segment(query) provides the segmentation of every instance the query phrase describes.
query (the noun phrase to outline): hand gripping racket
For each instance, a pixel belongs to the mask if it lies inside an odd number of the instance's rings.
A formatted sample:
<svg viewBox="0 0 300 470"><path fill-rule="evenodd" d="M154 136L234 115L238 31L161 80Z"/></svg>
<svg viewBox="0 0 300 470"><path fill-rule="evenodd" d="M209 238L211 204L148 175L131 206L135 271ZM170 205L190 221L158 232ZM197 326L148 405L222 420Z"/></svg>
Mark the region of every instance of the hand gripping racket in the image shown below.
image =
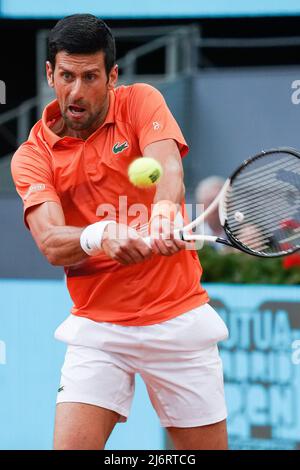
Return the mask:
<svg viewBox="0 0 300 470"><path fill-rule="evenodd" d="M258 257L276 257L290 254L300 249L300 153L293 149L287 148L280 148L264 151L244 161L226 181L222 189L216 198L202 214L183 228L174 232L175 237L187 241L194 241L198 240L221 243ZM218 205L220 222L224 229L227 239L208 235L201 235L191 231L204 221L207 215L211 213ZM150 244L150 237L146 237L145 241Z"/></svg>

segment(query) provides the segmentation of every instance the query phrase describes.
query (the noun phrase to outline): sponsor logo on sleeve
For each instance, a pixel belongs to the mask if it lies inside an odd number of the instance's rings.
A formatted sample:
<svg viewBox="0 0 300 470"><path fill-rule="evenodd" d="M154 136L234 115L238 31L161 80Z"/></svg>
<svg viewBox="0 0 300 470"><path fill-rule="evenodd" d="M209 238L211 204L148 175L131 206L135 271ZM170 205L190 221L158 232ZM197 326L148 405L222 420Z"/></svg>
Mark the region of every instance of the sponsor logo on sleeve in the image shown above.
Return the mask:
<svg viewBox="0 0 300 470"><path fill-rule="evenodd" d="M45 190L46 186L46 185L42 183L37 183L39 184L34 184L30 186L27 192L24 197L24 200L28 199L29 195L32 193Z"/></svg>

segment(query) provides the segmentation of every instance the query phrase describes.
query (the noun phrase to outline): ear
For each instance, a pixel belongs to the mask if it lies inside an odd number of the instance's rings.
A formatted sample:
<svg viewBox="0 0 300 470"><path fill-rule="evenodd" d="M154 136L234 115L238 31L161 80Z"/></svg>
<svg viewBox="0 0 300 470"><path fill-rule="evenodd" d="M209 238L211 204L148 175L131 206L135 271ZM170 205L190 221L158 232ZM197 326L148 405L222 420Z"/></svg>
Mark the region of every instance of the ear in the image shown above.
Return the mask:
<svg viewBox="0 0 300 470"><path fill-rule="evenodd" d="M49 86L53 88L54 86L54 72L52 66L52 65L48 60L46 63L46 73L48 84Z"/></svg>
<svg viewBox="0 0 300 470"><path fill-rule="evenodd" d="M109 90L114 89L117 83L118 77L118 66L116 63L112 68L109 74L108 83L108 88Z"/></svg>

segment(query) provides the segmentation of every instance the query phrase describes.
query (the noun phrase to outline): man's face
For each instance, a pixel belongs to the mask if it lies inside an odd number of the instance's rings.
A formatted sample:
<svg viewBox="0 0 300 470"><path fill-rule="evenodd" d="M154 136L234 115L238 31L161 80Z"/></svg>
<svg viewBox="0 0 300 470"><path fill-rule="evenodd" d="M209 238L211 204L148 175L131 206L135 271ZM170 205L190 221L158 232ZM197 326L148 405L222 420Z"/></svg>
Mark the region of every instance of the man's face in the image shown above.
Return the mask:
<svg viewBox="0 0 300 470"><path fill-rule="evenodd" d="M63 118L68 128L77 131L93 130L102 123L106 115L108 107L108 92L116 85L118 73L117 66L113 67L108 77L105 70L104 55L102 51L91 54L68 54L65 50L57 53L54 71L49 61L46 65L47 78L49 85L54 88L61 112Z"/></svg>

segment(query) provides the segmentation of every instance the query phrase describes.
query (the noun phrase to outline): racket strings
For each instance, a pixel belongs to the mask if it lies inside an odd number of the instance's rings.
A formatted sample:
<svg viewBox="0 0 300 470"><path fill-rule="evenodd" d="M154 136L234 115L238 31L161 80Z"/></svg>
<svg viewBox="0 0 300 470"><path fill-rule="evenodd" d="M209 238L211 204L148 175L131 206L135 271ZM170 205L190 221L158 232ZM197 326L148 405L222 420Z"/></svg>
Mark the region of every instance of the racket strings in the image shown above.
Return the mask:
<svg viewBox="0 0 300 470"><path fill-rule="evenodd" d="M247 197L247 201L249 208L249 214L254 213L258 216L260 212L263 213L265 208L265 202L266 194L260 194L256 192L256 194L252 195L248 199L247 194L243 194L243 199ZM279 197L277 193L271 193L271 196L269 193L268 200L269 208L275 207L279 210L285 211L284 209L290 210L290 202L287 198L283 199ZM300 200L300 195L295 194L294 197Z"/></svg>
<svg viewBox="0 0 300 470"><path fill-rule="evenodd" d="M277 192L280 185L284 188L290 188L291 184L278 180L280 181L270 181L272 182L266 181L266 183L260 184L259 189L260 191L265 193L265 191L272 191ZM250 183L248 186L244 185L239 188L236 188L235 191L236 196L241 195L243 195L247 189L247 188L251 191L253 187L253 182L250 186ZM292 186L295 190L296 188L293 184ZM264 177L264 176L265 175L261 176Z"/></svg>
<svg viewBox="0 0 300 470"><path fill-rule="evenodd" d="M270 215L267 222L265 219L265 207L264 207L260 205L257 210L256 208L253 209L249 209L249 212L247 212L247 219L249 220L250 217L255 217L255 221L258 223L264 222L264 227L267 227L269 224L271 227L278 218L278 216L275 212L273 216ZM288 217L290 213L290 209L285 205L287 204L282 204L279 202L278 204L273 206L269 206L269 210L273 209L279 211L281 216L285 216ZM236 221L233 217L232 223L232 227L240 227L240 222Z"/></svg>
<svg viewBox="0 0 300 470"><path fill-rule="evenodd" d="M264 156L252 162L246 166L234 177L230 188L227 192L225 200L225 211L227 219L227 228L235 239L251 250L266 254L271 254L291 252L300 247L300 159L292 155L279 153Z"/></svg>
<svg viewBox="0 0 300 470"><path fill-rule="evenodd" d="M254 170L249 169L251 165L255 164L256 160L248 165L250 166L244 167L247 168L241 172L236 180L235 185L237 189L239 186L246 187L248 183L250 186L253 181L261 180L262 183L264 178L270 176L270 174L274 174L278 171L285 169L291 170L295 169L296 162L292 161L283 161L287 159L281 159L281 161L264 164L263 168L259 168ZM245 177L244 172L247 172L247 181L241 179L242 175ZM267 159L267 156L262 157ZM290 177L287 181L290 182Z"/></svg>
<svg viewBox="0 0 300 470"><path fill-rule="evenodd" d="M265 242L269 241L274 245L275 240L276 241L284 243L291 241L296 242L300 247L300 234L295 233L294 229L292 235L285 229L281 227L280 222L286 220L290 220L291 214L287 211L283 213L282 212L280 217L277 216L267 220L264 218L257 219L247 216L243 224L236 224L231 230L236 238L240 239L241 242L247 245L251 248L259 249L259 243L262 243L261 249L265 249ZM276 244L276 250L278 250L278 244ZM293 216L293 220L295 220Z"/></svg>

